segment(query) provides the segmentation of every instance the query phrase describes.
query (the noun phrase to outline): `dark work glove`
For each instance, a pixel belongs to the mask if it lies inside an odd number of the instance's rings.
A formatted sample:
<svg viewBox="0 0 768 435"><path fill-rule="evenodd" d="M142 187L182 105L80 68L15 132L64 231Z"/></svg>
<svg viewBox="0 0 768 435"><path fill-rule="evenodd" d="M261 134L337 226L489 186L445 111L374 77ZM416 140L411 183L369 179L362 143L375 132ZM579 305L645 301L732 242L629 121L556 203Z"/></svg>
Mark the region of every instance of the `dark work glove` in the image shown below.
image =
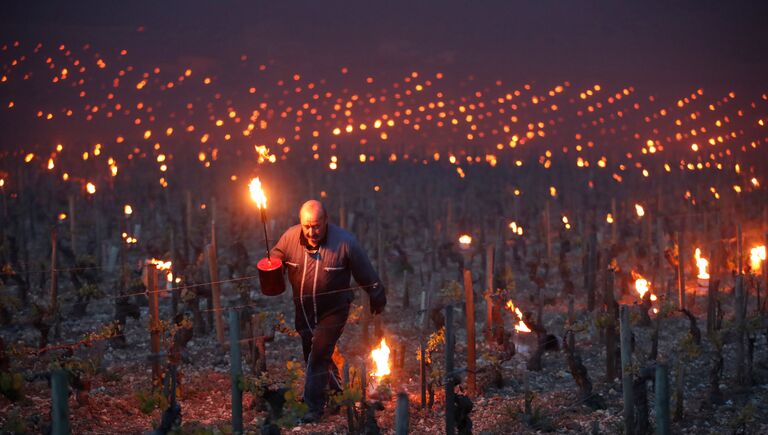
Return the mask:
<svg viewBox="0 0 768 435"><path fill-rule="evenodd" d="M370 296L370 310L371 314L381 314L386 306L386 295L383 287L378 287Z"/></svg>

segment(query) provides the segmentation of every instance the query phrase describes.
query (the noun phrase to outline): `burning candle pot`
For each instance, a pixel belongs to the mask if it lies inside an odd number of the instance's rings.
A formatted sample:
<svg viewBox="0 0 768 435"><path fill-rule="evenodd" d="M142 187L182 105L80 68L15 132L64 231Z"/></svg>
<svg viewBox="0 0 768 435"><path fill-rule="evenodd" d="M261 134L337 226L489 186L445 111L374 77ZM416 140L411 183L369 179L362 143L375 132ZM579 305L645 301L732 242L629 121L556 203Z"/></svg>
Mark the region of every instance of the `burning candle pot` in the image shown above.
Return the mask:
<svg viewBox="0 0 768 435"><path fill-rule="evenodd" d="M531 334L532 331L524 321L522 312L511 299L506 302L506 308L510 311L514 325L514 333L512 339L517 353L528 355L536 348L538 339L537 334Z"/></svg>
<svg viewBox="0 0 768 435"><path fill-rule="evenodd" d="M371 350L370 355L370 359L373 363L373 369L368 375L368 380L366 383L366 395L369 397L382 399L389 395L387 386L392 379L389 379L392 374L390 356L391 352L385 338L382 338L378 347ZM383 385L386 389L379 390Z"/></svg>
<svg viewBox="0 0 768 435"><path fill-rule="evenodd" d="M259 209L263 228L266 248L266 257L258 261L257 266L262 293L268 296L276 296L282 294L285 290L285 284L283 276L282 261L276 258L272 258L270 254L270 249L266 224L266 196L262 188L258 177L251 180L249 184L249 189L251 197Z"/></svg>
<svg viewBox="0 0 768 435"><path fill-rule="evenodd" d="M696 248L694 254L696 265L698 269L697 280L697 294L706 295L710 279L710 275L707 270L709 265L709 261L705 258L701 256L701 250L698 248Z"/></svg>

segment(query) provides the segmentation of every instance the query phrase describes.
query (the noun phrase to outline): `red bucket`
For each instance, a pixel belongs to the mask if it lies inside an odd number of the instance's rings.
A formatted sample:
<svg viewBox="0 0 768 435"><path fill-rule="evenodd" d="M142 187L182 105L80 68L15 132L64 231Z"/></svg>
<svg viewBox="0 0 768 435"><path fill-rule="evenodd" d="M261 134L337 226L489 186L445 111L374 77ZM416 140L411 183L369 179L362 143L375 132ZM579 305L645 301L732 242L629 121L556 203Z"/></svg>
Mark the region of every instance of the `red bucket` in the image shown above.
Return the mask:
<svg viewBox="0 0 768 435"><path fill-rule="evenodd" d="M282 261L277 258L262 258L257 264L258 271L261 290L264 295L271 296L276 296L282 294L285 290L285 283L283 275Z"/></svg>

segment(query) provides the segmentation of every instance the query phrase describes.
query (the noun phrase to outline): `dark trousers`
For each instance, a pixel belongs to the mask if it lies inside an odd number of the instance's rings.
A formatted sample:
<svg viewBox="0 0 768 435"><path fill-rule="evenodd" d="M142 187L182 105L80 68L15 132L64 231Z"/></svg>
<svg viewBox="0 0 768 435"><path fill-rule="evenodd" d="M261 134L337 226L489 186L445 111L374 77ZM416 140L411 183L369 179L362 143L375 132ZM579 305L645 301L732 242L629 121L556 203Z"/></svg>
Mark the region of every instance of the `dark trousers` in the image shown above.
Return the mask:
<svg viewBox="0 0 768 435"><path fill-rule="evenodd" d="M319 313L317 322L313 322L313 318L308 319L315 325L308 325L301 312L301 306L297 307L296 326L301 338L306 370L304 390L304 400L311 411L322 412L326 398L326 386L333 391L342 391L339 373L339 369L332 360L333 352L336 344L342 333L349 314L349 305L346 305L325 313Z"/></svg>

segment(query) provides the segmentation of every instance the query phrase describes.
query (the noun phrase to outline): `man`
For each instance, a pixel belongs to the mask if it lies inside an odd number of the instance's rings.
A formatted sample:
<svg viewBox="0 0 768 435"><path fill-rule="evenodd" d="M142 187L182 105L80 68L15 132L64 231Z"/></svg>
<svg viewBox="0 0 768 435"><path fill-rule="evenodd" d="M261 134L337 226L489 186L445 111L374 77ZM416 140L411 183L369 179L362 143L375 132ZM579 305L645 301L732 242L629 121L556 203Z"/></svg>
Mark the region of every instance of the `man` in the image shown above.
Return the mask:
<svg viewBox="0 0 768 435"><path fill-rule="evenodd" d="M303 421L309 422L318 420L322 415L326 399L326 386L336 391L341 391L337 367L332 360L333 351L346 323L355 288L350 288L350 277L354 279L369 295L371 313L378 314L382 312L386 304L385 290L369 259L353 235L337 226L328 223L326 210L319 201L311 200L303 204L299 213L300 224L289 228L282 236L272 251L272 255L282 260L292 287L295 307L295 326L301 337L306 370L304 390L304 400L310 409Z"/></svg>

